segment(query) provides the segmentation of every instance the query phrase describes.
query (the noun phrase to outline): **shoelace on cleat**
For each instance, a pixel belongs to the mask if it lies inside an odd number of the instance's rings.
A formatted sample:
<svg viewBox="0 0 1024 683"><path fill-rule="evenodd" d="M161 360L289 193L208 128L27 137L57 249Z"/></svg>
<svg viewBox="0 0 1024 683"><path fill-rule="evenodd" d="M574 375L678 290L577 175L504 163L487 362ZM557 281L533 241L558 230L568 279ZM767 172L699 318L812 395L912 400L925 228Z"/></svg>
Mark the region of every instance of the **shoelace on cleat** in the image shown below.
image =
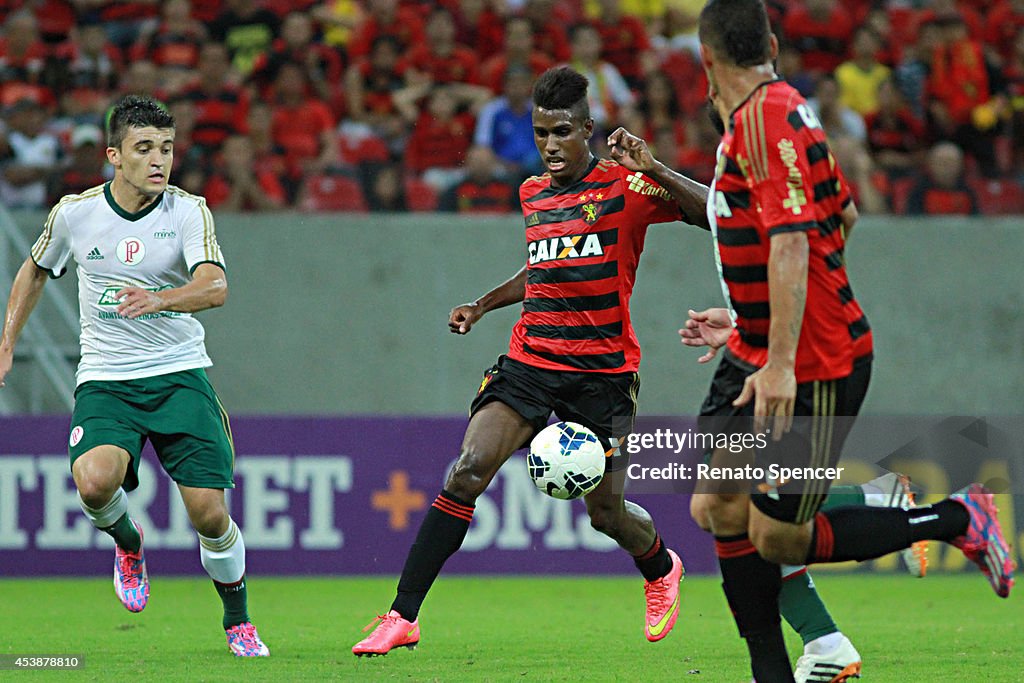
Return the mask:
<svg viewBox="0 0 1024 683"><path fill-rule="evenodd" d="M668 577L666 576L646 584L644 588L646 597L651 600L653 593L653 601L657 607L664 609L670 605L670 601L668 598L668 590L667 581Z"/></svg>
<svg viewBox="0 0 1024 683"><path fill-rule="evenodd" d="M140 572L137 572L136 567L137 561L126 553L118 557L119 568L122 578L123 587L127 589L135 589L139 587L139 578Z"/></svg>

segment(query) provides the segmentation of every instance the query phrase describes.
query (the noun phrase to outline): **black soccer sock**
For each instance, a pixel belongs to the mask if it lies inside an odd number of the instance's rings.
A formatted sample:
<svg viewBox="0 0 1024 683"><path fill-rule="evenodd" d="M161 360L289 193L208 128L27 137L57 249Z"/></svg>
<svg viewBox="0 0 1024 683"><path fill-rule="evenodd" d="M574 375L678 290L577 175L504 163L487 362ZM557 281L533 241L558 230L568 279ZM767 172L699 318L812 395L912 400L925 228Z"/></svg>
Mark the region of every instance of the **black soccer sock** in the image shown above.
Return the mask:
<svg viewBox="0 0 1024 683"><path fill-rule="evenodd" d="M657 531L654 541L649 549L644 554L633 556L634 562L647 582L652 582L665 576L672 570L672 561Z"/></svg>
<svg viewBox="0 0 1024 683"><path fill-rule="evenodd" d="M723 581L723 588L741 636L745 639L749 650L754 679L763 683L793 683L794 679L782 633L778 602L781 583L780 567L765 560L760 556L746 534L726 537L715 537L715 544Z"/></svg>
<svg viewBox="0 0 1024 683"><path fill-rule="evenodd" d="M247 610L247 590L244 576L238 581L230 584L220 583L214 579L213 583L222 601L224 610L222 623L225 630L235 626L249 621L249 616Z"/></svg>
<svg viewBox="0 0 1024 683"><path fill-rule="evenodd" d="M909 509L866 507L844 507L817 513L815 518L812 538L806 562L836 562L873 559L889 553L910 547L913 543L924 540L950 541L966 532L970 521L969 513L963 505L950 499L932 505Z"/></svg>
<svg viewBox="0 0 1024 683"><path fill-rule="evenodd" d="M440 572L446 560L460 548L467 532L475 508L443 489L427 513L410 550L399 581L397 595L391 607L409 621L415 621L423 601L432 584Z"/></svg>

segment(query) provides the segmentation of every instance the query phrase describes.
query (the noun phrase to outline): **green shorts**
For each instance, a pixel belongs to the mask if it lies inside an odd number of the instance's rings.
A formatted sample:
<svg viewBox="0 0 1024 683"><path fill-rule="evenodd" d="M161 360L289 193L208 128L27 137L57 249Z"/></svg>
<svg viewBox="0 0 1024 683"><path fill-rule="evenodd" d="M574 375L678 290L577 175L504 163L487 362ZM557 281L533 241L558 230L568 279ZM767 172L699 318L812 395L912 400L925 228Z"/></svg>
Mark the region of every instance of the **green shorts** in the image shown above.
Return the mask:
<svg viewBox="0 0 1024 683"><path fill-rule="evenodd" d="M69 444L70 463L96 446L111 445L126 449L131 459L122 487L129 491L137 488L140 455L147 438L151 441L164 469L176 483L191 487L222 489L233 488L234 447L228 416L202 368L144 378L120 381L86 381L76 389Z"/></svg>

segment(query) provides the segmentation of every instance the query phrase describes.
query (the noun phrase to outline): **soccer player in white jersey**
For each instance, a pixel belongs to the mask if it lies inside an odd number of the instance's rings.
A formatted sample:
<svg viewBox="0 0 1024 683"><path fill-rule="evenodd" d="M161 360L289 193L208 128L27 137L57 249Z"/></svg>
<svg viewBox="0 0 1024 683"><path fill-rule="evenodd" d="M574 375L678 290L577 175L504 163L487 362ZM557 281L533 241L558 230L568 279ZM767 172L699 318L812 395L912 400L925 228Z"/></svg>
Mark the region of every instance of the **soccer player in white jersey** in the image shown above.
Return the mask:
<svg viewBox="0 0 1024 683"><path fill-rule="evenodd" d="M71 470L86 517L115 540L114 586L119 599L129 611L140 612L150 596L141 527L129 517L126 492L136 488L142 447L149 438L165 470L177 484L193 526L199 535L201 560L224 604L223 624L230 650L237 656L265 656L269 654L247 614L244 539L226 508L224 489L233 488L234 451L228 418L203 369L212 365L204 347L204 330L192 313L223 305L227 295L224 260L215 236L214 223L204 199L168 185L175 133L173 117L152 99L128 95L115 106L109 121L107 157L115 170L114 180L76 195L64 196L50 213L43 231L14 280L0 338L0 388L12 366L14 346L49 277L61 277L70 258L77 262L81 327L81 353L69 442Z"/></svg>

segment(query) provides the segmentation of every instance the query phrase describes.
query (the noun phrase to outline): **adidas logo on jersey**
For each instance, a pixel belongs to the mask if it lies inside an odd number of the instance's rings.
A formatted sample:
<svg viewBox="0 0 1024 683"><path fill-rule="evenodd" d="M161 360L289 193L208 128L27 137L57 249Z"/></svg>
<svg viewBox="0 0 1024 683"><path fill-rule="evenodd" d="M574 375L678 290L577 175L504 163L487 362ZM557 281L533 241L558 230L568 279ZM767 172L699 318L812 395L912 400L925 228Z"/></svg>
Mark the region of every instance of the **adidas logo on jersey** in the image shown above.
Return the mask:
<svg viewBox="0 0 1024 683"><path fill-rule="evenodd" d="M603 248L598 234L593 233L589 234L558 237L528 242L529 265L553 260L579 258L604 255Z"/></svg>
<svg viewBox="0 0 1024 683"><path fill-rule="evenodd" d="M104 257L99 250L98 247L94 247L87 256L87 260L103 260Z"/></svg>

